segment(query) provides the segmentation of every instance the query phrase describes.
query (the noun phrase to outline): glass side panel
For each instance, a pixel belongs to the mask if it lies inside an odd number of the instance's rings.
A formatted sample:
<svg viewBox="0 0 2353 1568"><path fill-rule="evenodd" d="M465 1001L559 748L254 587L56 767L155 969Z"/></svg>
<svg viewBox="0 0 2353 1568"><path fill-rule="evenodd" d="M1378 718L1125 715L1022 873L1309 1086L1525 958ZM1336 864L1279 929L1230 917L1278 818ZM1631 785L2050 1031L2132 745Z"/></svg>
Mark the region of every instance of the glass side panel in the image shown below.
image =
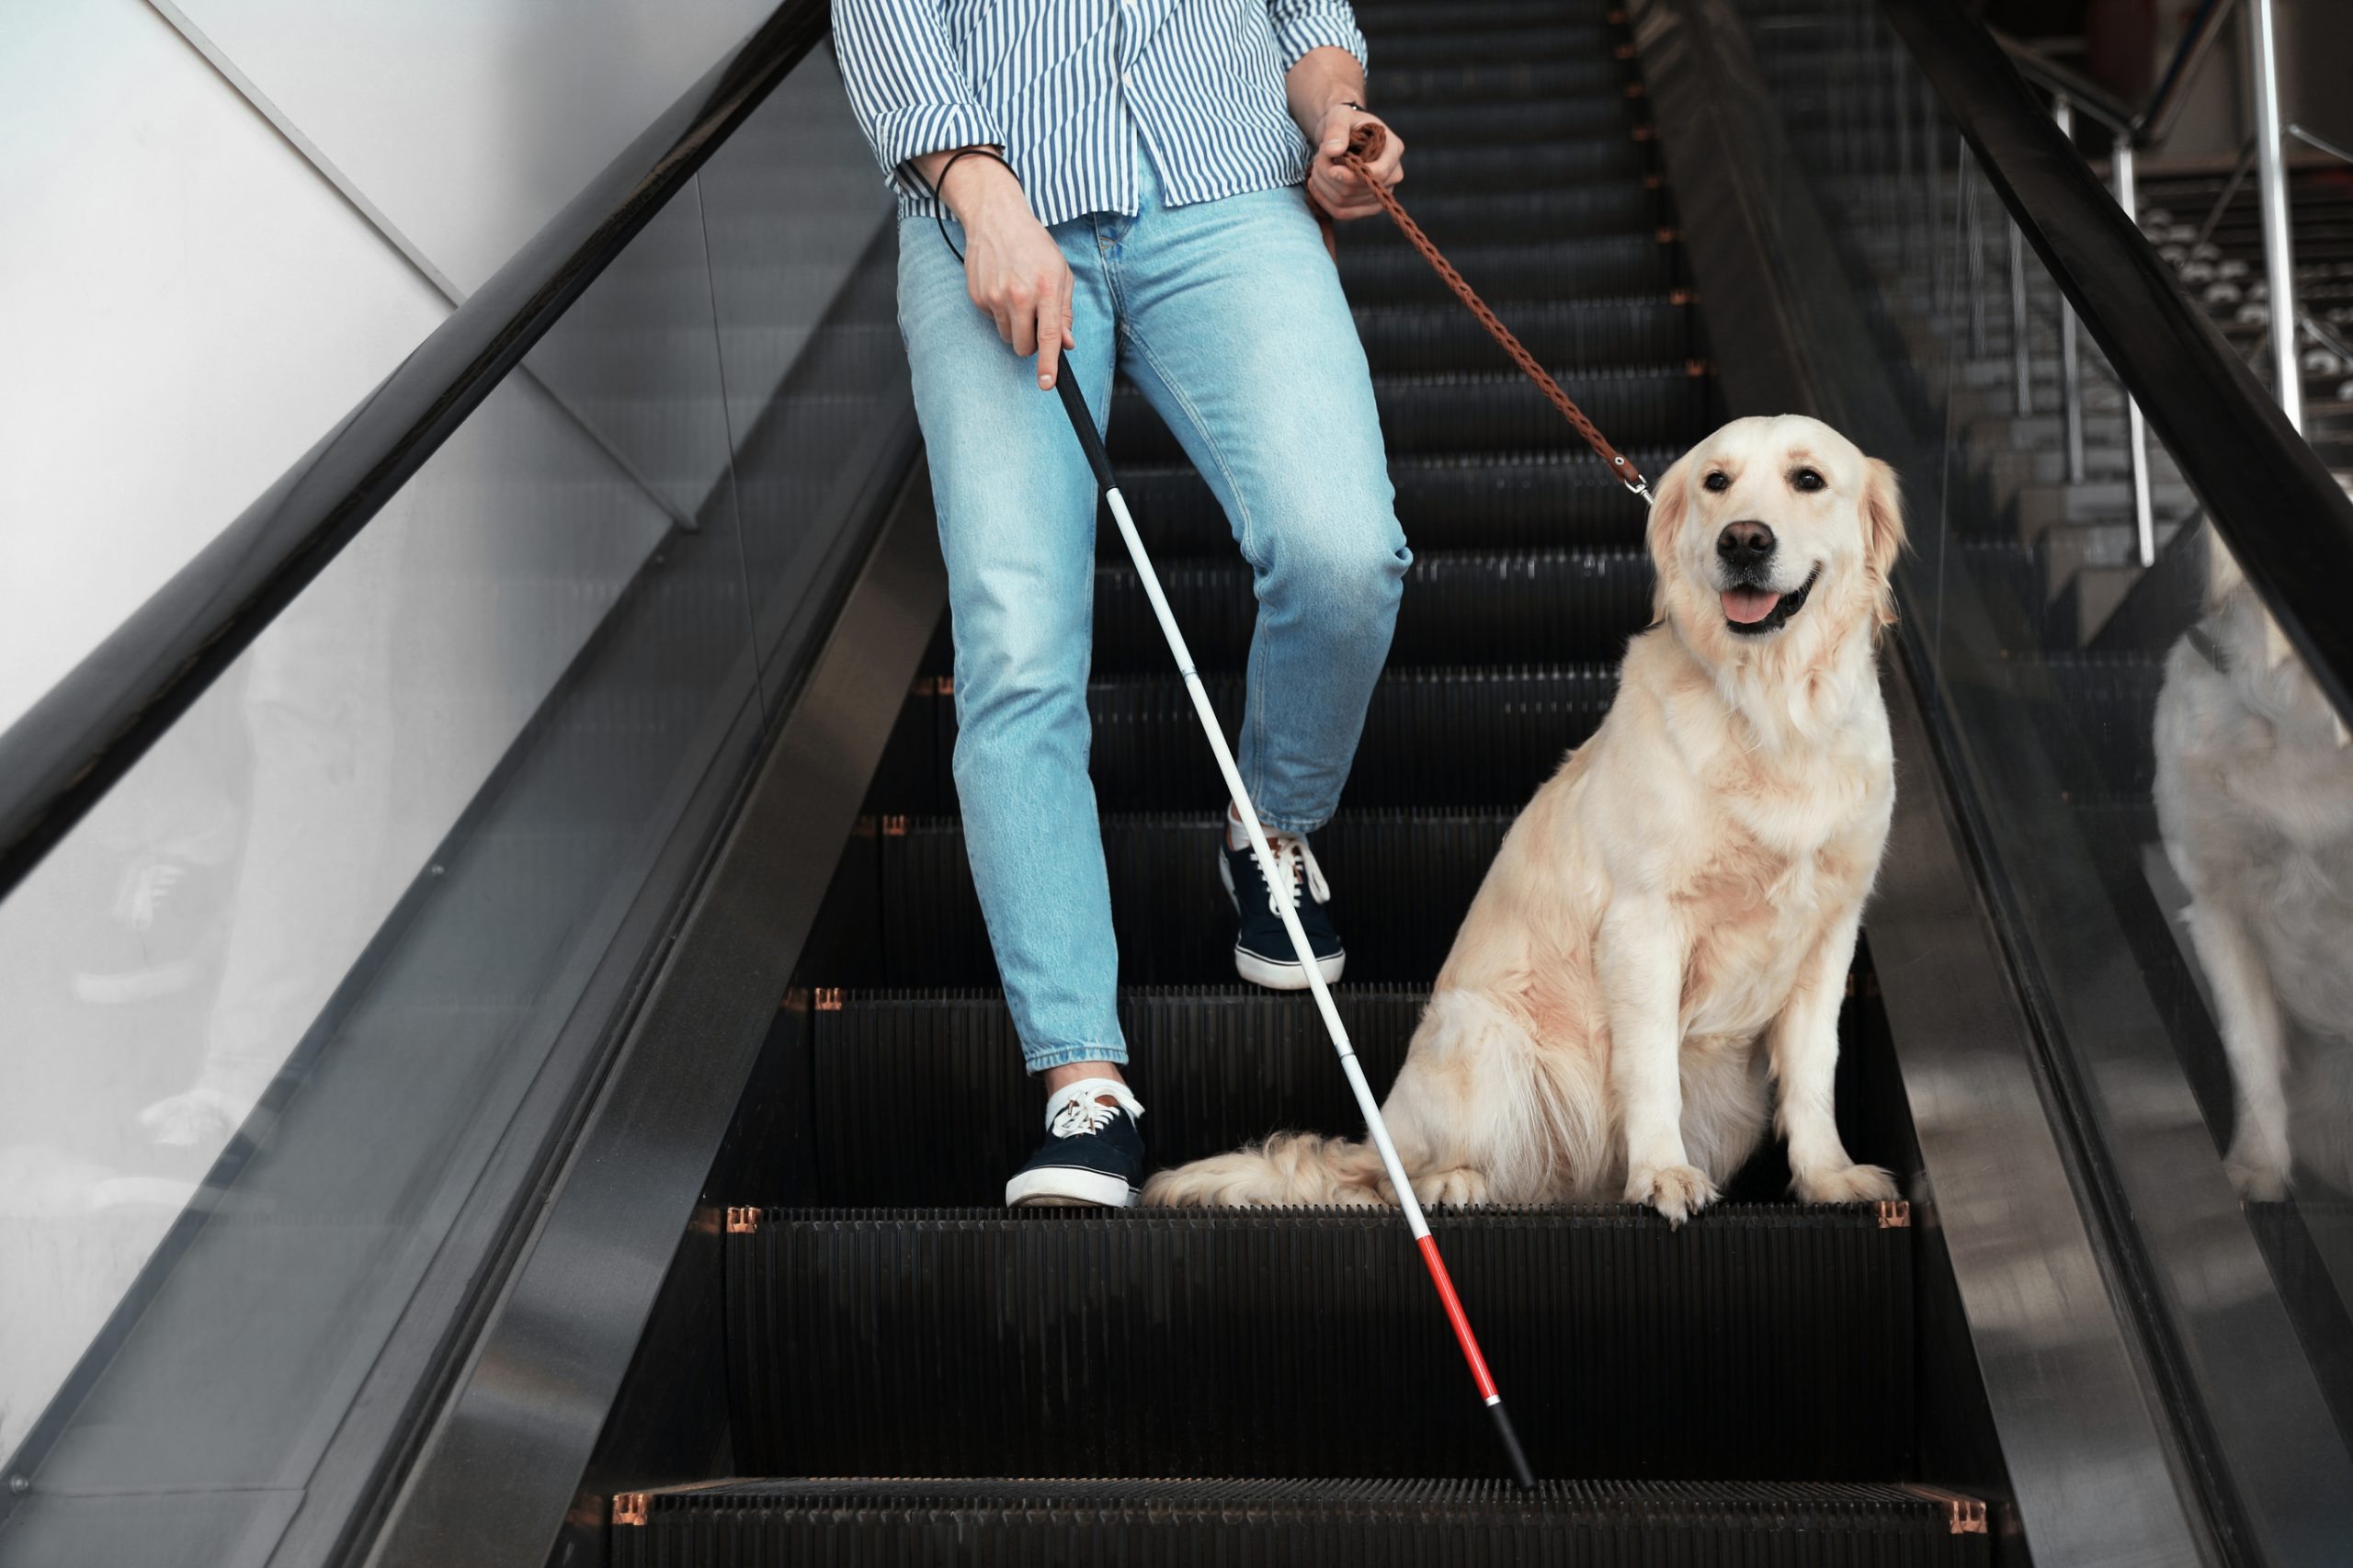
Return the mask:
<svg viewBox="0 0 2353 1568"><path fill-rule="evenodd" d="M690 183L386 508L0 909L0 1453L27 1481L0 1535L0 1562L40 1561L51 1545L95 1538L223 1542L218 1562L260 1561L301 1513L329 1443L377 1402L401 1402L506 1219L484 1195L513 1191L598 1045L637 949L615 947L654 870L683 823L710 823L756 754L767 718L736 483L744 429L771 428L804 452L826 415L779 397L847 298L890 289L876 187L866 238L816 264L770 267L739 247L731 288L765 296L766 315L722 317L706 236L708 190ZM757 578L761 604L810 598L810 565L849 549L853 512L835 494L793 495L793 551ZM784 160L810 108L790 82L745 128ZM881 395L844 373L835 389L887 425L897 354L879 358ZM798 188L779 162L773 188L738 187L740 208ZM733 367L766 364L765 392L732 384ZM409 1384L380 1381L410 1346ZM847 117L820 56L818 89Z"/></svg>
<svg viewBox="0 0 2353 1568"><path fill-rule="evenodd" d="M888 221L894 203L852 115L830 56L820 51L806 62L748 124L715 153L700 176L744 524L745 562L764 665L792 658L803 634L803 590L823 560L831 536L825 522L877 483L896 482L912 449L911 392L895 317L895 248Z"/></svg>
<svg viewBox="0 0 2353 1568"><path fill-rule="evenodd" d="M1846 275L1807 284L1844 290L1869 313L1890 456L1905 469L1915 551L1901 572L1905 638L2049 1051L2049 1067L2085 1138L2091 1207L2103 1212L2195 1474L2234 1550L2268 1562L2333 1562L2353 1534L2353 754L2346 731L2243 584L2223 540L1981 175L1915 62L1865 0L1793 7L1745 0L1752 48L1780 107L1792 156L1844 256ZM2251 225L2226 227L2196 256L2182 221L2154 206L2145 170L2141 221L2246 353L2264 331ZM2221 176L2180 182L2177 199L2212 201ZM2205 290L2230 265L2230 296Z"/></svg>

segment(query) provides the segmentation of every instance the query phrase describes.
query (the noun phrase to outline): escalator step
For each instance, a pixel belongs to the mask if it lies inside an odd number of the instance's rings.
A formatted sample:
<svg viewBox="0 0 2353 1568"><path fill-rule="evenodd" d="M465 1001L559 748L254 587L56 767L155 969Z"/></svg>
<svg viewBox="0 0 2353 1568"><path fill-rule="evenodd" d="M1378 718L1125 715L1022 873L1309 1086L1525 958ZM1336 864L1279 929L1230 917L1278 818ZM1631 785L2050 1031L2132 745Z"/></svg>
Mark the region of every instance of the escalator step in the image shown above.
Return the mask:
<svg viewBox="0 0 2353 1568"><path fill-rule="evenodd" d="M1462 248L1491 244L1570 243L1597 235L1649 234L1676 226L1667 190L1631 182L1507 192L1420 192L1410 197L1408 211L1450 259ZM1346 246L1408 246L1401 233L1384 218L1370 218L1347 226Z"/></svg>
<svg viewBox="0 0 2353 1568"><path fill-rule="evenodd" d="M1546 139L1611 132L1632 140L1632 128L1643 119L1640 100L1598 96L1574 98L1484 99L1457 103L1423 103L1383 108L1383 117L1407 143L1417 188L1426 183L1418 173L1420 156L1431 148L1513 142L1525 139Z"/></svg>
<svg viewBox="0 0 2353 1568"><path fill-rule="evenodd" d="M1335 889L1334 915L1347 942L1347 977L1359 982L1425 983L1434 976L1514 814L1506 811L1438 812L1345 811L1314 837L1317 856ZM1222 983L1233 980L1232 903L1220 881L1220 814L1107 814L1102 824L1115 927L1120 936L1120 979L1131 984ZM987 985L998 979L968 867L961 821L950 818L885 819L873 837L879 933L835 979L844 985Z"/></svg>
<svg viewBox="0 0 2353 1568"><path fill-rule="evenodd" d="M1440 454L1398 457L1389 464L1398 519L1415 551L1513 548L1633 546L1641 544L1645 510L1608 468L1581 449L1472 459ZM1131 514L1154 560L1191 555L1221 556L1235 548L1230 522L1206 482L1188 462L1127 465L1118 476ZM1097 554L1116 562L1127 560L1125 547L1106 508L1098 518ZM1676 455L1670 449L1628 448L1625 454L1648 475L1662 474Z"/></svg>
<svg viewBox="0 0 2353 1568"><path fill-rule="evenodd" d="M1514 301L1538 301L1662 293L1684 281L1680 249L1651 233L1599 235L1554 244L1481 244L1451 249L1448 256L1466 279L1501 312ZM1359 228L1344 230L1337 262L1345 290L1352 300L1386 306L1441 302L1460 310L1443 279L1418 253L1402 245L1353 244Z"/></svg>
<svg viewBox="0 0 2353 1568"><path fill-rule="evenodd" d="M1621 7L1622 0L1446 0L1443 14L1448 27L1461 30L1522 28L1555 21L1605 21ZM1351 7L1361 28L1377 49L1388 38L1429 29L1433 17L1431 0L1364 0ZM1374 69L1386 71L1385 63L1376 61Z"/></svg>
<svg viewBox="0 0 2353 1568"><path fill-rule="evenodd" d="M1406 578L1389 659L1397 666L1619 660L1628 638L1650 621L1653 573L1647 555L1633 550L1537 550L1519 551L1427 551L1418 555ZM1237 558L1155 562L1156 574L1198 664L1202 669L1243 668L1256 612L1248 567ZM1097 567L1094 669L1104 674L1155 672L1169 667L1167 648L1131 565L1106 562Z"/></svg>
<svg viewBox="0 0 2353 1568"><path fill-rule="evenodd" d="M1380 71L1380 97L1382 107L1502 97L1596 97L1621 96L1630 74L1628 66L1609 52L1600 51L1581 56L1489 63L1392 64Z"/></svg>
<svg viewBox="0 0 2353 1568"><path fill-rule="evenodd" d="M1384 60L1411 62L1417 67L1516 61L1614 59L1616 47L1623 40L1623 30L1610 26L1597 11L1589 20L1529 19L1494 27L1433 28L1426 25L1400 27L1379 34L1378 42Z"/></svg>
<svg viewBox="0 0 2353 1568"><path fill-rule="evenodd" d="M1497 309L1505 323L1542 364L1579 366L1586 374L1600 367L1659 366L1706 358L1697 312L1690 304L1658 299L1521 301ZM1474 318L1451 299L1425 305L1359 305L1354 314L1370 359L1386 375L1488 371L1510 364L1507 356Z"/></svg>
<svg viewBox="0 0 2353 1568"><path fill-rule="evenodd" d="M1376 374L1373 382L1381 429L1391 454L1570 449L1587 451L1580 437L1520 372L1506 362L1501 370ZM1706 432L1719 405L1716 382L1698 360L1667 368L1559 368L1553 373L1568 393L1620 449L1644 445L1680 447ZM1107 441L1116 462L1172 461L1185 454L1176 438L1137 389L1124 384L1114 391Z"/></svg>
<svg viewBox="0 0 2353 1568"><path fill-rule="evenodd" d="M732 1210L724 1247L736 1461L767 1474L1487 1476L1497 1469L1489 1418L1471 1389L1427 1277L1394 1210ZM1626 1206L1441 1211L1432 1224L1540 1474L1631 1478L1883 1481L1905 1475L1912 1448L1911 1232L1901 1206L1725 1205L1675 1230L1653 1211Z"/></svg>
<svg viewBox="0 0 2353 1568"><path fill-rule="evenodd" d="M821 992L812 1017L814 1086L813 1112L821 1193L828 1203L883 1206L995 1203L1039 1141L1039 1089L1022 1071L1017 1040L1000 992L967 991ZM1363 1124L1311 999L1237 985L1199 989L1140 988L1121 993L1119 1010L1131 1057L1126 1074L1145 1107L1154 1160L1182 1164L1288 1128L1357 1133ZM1423 989L1343 985L1334 996L1376 1095L1386 1094L1427 996ZM893 1105L893 1137L878 1140L860 1111L878 1104Z"/></svg>
<svg viewBox="0 0 2353 1568"><path fill-rule="evenodd" d="M1519 806L1599 722L1616 689L1615 667L1596 664L1552 667L1391 668L1374 690L1347 798L1350 806ZM1099 805L1111 811L1197 810L1223 797L1223 786L1200 734L1195 710L1181 679L1172 672L1097 680L1086 692L1094 729L1090 767ZM957 725L953 694L937 681L922 683L903 710L888 758L867 799L876 814L939 813L957 809L951 768ZM1243 701L1245 682L1239 672L1211 672L1203 681L1233 741Z"/></svg>
<svg viewBox="0 0 2353 1568"><path fill-rule="evenodd" d="M1451 1568L1702 1568L1799 1563L1852 1568L1980 1568L1993 1561L1982 1502L1920 1489L1876 1485L1546 1482L1533 1496L1494 1482L1108 1479L1007 1482L830 1480L740 1481L624 1497L629 1518L610 1532L614 1568L717 1568L721 1564L814 1562L926 1568L1118 1563L1136 1568L1326 1562L1395 1568L1442 1562Z"/></svg>
<svg viewBox="0 0 2353 1568"><path fill-rule="evenodd" d="M1623 128L1565 138L1540 138L1530 132L1506 145L1448 144L1414 148L1411 154L1412 181L1433 189L1457 192L1549 188L1593 181L1637 182L1653 168L1649 149Z"/></svg>

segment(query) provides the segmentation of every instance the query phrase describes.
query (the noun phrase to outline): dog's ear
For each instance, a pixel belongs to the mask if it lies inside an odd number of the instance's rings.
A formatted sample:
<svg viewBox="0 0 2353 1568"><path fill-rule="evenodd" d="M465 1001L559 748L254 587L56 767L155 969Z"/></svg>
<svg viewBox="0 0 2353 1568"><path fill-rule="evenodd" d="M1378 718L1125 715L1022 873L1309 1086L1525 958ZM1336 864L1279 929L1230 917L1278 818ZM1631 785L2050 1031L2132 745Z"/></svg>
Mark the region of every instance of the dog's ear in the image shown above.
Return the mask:
<svg viewBox="0 0 2353 1568"><path fill-rule="evenodd" d="M1892 626L1896 619L1892 577L1893 568L1905 542L1905 527L1899 478L1892 467L1882 460L1868 459L1862 508L1865 533L1866 570L1874 597L1878 626Z"/></svg>
<svg viewBox="0 0 2353 1568"><path fill-rule="evenodd" d="M1691 457L1688 454L1672 465L1655 485L1645 540L1654 570L1654 610L1653 626L1666 620L1665 591L1669 577L1670 557L1688 505L1688 478Z"/></svg>

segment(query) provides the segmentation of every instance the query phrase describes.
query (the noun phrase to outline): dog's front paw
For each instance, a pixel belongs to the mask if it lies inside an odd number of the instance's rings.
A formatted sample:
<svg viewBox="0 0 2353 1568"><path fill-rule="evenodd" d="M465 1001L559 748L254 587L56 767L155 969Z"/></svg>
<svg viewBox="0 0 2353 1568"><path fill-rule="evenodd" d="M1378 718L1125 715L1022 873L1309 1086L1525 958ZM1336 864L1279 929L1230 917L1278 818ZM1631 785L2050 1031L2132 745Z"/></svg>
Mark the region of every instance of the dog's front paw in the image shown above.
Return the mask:
<svg viewBox="0 0 2353 1568"><path fill-rule="evenodd" d="M1719 1190L1704 1173L1689 1165L1674 1165L1652 1171L1638 1170L1631 1175L1625 1196L1626 1201L1651 1205L1677 1227L1717 1199Z"/></svg>
<svg viewBox="0 0 2353 1568"><path fill-rule="evenodd" d="M1425 1207L1447 1206L1464 1207L1487 1203L1490 1199L1488 1183L1484 1173L1466 1166L1418 1176L1414 1182L1415 1196Z"/></svg>
<svg viewBox="0 0 2353 1568"><path fill-rule="evenodd" d="M1799 1173L1793 1183L1793 1189L1802 1201L1812 1204L1840 1204L1895 1199L1900 1194L1889 1171L1874 1165L1850 1165Z"/></svg>
<svg viewBox="0 0 2353 1568"><path fill-rule="evenodd" d="M2279 1163L2264 1159L2245 1157L2234 1151L2224 1165L2225 1174L2237 1196L2244 1201L2254 1202L2280 1201L2288 1196L2288 1171Z"/></svg>

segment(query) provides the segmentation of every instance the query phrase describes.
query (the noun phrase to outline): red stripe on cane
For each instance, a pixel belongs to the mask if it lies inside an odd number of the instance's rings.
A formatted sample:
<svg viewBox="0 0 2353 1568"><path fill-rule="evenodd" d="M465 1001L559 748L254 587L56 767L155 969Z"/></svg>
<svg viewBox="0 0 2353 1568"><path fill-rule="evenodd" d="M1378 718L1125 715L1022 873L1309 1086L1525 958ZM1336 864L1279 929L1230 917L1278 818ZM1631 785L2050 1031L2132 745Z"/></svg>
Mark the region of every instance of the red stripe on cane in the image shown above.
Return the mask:
<svg viewBox="0 0 2353 1568"><path fill-rule="evenodd" d="M1492 1403L1500 1396L1438 1251L1434 1235L1426 1234L1419 1238L1419 1247L1482 1398Z"/></svg>

